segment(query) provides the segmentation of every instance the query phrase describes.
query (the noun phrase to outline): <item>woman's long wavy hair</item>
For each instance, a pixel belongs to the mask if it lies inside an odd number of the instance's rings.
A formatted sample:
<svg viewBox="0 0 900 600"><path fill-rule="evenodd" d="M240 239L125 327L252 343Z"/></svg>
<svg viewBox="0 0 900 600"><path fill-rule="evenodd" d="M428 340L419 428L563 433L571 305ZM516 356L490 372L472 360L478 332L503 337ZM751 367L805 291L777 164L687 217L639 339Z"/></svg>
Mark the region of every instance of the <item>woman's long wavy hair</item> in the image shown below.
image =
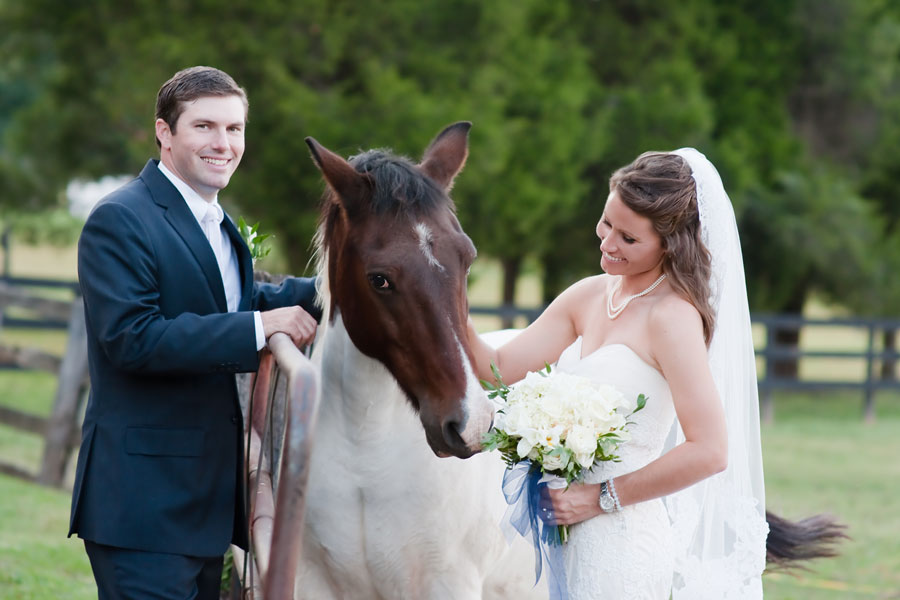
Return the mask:
<svg viewBox="0 0 900 600"><path fill-rule="evenodd" d="M627 207L650 220L657 234L661 237L664 251L662 270L668 277L671 286L697 309L701 316L706 344L710 344L715 326L715 313L710 301L711 256L702 241L695 183L690 166L678 155L647 151L630 164L615 171L610 179L610 192L616 192Z"/></svg>

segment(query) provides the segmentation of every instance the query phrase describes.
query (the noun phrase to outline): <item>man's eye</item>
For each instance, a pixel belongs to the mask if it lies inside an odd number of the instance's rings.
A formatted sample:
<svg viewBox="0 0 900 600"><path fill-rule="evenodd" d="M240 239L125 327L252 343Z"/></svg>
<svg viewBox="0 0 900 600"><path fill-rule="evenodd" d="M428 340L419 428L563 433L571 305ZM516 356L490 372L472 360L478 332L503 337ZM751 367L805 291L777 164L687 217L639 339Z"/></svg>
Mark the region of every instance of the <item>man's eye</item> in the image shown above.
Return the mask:
<svg viewBox="0 0 900 600"><path fill-rule="evenodd" d="M369 276L369 280L371 285L377 290L381 291L385 291L393 289L393 286L389 280L384 276L380 274L374 274Z"/></svg>

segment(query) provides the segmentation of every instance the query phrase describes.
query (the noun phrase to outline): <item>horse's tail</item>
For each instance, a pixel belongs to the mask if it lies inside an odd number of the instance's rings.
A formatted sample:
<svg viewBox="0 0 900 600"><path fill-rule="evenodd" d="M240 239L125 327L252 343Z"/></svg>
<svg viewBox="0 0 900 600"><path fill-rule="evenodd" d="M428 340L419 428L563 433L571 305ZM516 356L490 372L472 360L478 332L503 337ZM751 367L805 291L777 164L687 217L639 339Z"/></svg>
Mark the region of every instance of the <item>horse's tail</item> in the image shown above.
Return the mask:
<svg viewBox="0 0 900 600"><path fill-rule="evenodd" d="M846 527L828 515L820 514L794 522L766 510L766 520L769 526L769 532L766 543L767 557L767 565L785 568L805 568L799 563L810 559L836 556L838 552L835 546L840 540L849 538L845 532Z"/></svg>

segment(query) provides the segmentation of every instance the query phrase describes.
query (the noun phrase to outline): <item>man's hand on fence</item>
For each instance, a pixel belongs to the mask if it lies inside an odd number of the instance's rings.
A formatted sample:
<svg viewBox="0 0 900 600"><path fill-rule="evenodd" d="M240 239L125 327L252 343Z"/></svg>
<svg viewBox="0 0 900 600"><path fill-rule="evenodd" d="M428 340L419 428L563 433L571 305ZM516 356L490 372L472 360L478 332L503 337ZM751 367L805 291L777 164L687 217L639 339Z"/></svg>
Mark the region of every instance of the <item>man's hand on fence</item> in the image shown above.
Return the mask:
<svg viewBox="0 0 900 600"><path fill-rule="evenodd" d="M265 338L268 340L273 333L280 332L287 334L298 348L312 343L315 337L317 326L315 319L299 306L291 306L271 310L260 313L263 325Z"/></svg>

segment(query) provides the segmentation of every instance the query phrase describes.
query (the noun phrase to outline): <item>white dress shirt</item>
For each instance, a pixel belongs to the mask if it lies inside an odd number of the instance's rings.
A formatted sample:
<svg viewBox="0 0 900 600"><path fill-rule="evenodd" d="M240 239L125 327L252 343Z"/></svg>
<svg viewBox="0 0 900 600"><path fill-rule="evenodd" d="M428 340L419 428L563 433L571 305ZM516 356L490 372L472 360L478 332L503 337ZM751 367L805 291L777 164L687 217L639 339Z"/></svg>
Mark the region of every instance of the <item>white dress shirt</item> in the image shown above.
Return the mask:
<svg viewBox="0 0 900 600"><path fill-rule="evenodd" d="M160 161L159 169L172 183L180 193L209 241L215 255L225 292L228 312L236 312L241 299L240 275L236 251L227 233L222 227L224 212L215 197L211 202L204 199L192 188L179 178ZM260 311L254 311L255 334L257 350L265 346L266 342Z"/></svg>

